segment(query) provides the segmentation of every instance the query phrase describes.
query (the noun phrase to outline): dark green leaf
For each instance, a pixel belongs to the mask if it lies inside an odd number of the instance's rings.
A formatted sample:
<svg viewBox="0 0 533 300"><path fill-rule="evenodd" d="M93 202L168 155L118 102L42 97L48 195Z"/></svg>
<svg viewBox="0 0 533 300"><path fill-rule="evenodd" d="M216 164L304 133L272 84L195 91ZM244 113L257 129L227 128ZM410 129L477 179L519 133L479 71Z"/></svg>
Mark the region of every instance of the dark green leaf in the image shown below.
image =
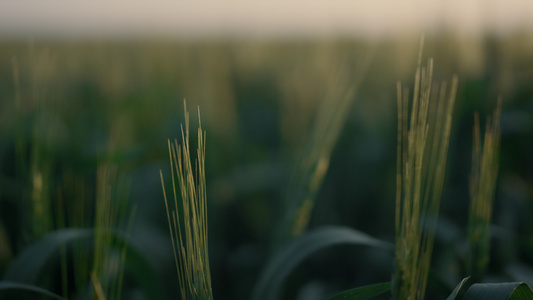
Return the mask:
<svg viewBox="0 0 533 300"><path fill-rule="evenodd" d="M533 299L533 292L530 287L526 284L522 282L514 282L510 283L493 283L489 284L485 283L472 285L468 290L463 300L529 300Z"/></svg>
<svg viewBox="0 0 533 300"><path fill-rule="evenodd" d="M61 246L76 241L94 238L94 229L64 229L54 231L43 237L28 247L10 263L4 275L4 280L30 284L36 284L40 273L45 265L52 260L53 256L59 253ZM116 240L120 246L126 244L126 265L128 269L135 277L149 299L162 299L164 290L161 285L156 275L140 249L128 236L121 232L109 230L112 238ZM92 251L91 248L86 251Z"/></svg>
<svg viewBox="0 0 533 300"><path fill-rule="evenodd" d="M56 299L64 300L66 299L56 294L42 288L32 285L21 283L9 281L0 281L0 290L7 290L11 289L22 290L37 293Z"/></svg>
<svg viewBox="0 0 533 300"><path fill-rule="evenodd" d="M463 294L464 294L466 290L467 290L471 283L470 284L469 279L472 277L466 277L458 284L447 299L448 300L452 300L461 299L463 298L458 295Z"/></svg>
<svg viewBox="0 0 533 300"><path fill-rule="evenodd" d="M14 259L9 265L4 275L4 280L8 280L16 282L21 282L35 284L38 278L40 272L53 255L58 253L61 246L71 241L87 239L93 237L94 230L90 229L65 229L55 231L48 234L29 246L25 248L23 252Z"/></svg>
<svg viewBox="0 0 533 300"><path fill-rule="evenodd" d="M252 295L252 299L257 300L271 300L276 299L284 281L293 269L305 259L317 251L335 245L346 244L361 245L374 247L393 252L393 246L386 242L379 240L359 231L345 227L331 226L314 230L304 234L292 240L280 249L268 263L261 275Z"/></svg>
<svg viewBox="0 0 533 300"><path fill-rule="evenodd" d="M329 298L329 300L367 300L382 294L390 290L391 289L391 285L390 281L385 283L381 283L369 285L348 290L340 293L334 296Z"/></svg>

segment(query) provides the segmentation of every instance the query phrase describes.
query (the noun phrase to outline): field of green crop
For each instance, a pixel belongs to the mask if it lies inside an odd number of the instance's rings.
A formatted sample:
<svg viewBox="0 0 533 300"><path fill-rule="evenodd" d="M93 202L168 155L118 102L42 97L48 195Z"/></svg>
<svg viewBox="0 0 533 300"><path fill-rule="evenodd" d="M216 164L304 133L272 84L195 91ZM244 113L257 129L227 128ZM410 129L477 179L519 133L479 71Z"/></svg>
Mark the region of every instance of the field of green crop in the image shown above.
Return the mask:
<svg viewBox="0 0 533 300"><path fill-rule="evenodd" d="M182 143L181 134L185 131L184 98L190 115L191 178L206 189L208 237L200 250L208 252L212 299L325 299L347 289L393 280L392 297L403 300L397 254L404 250L397 222L397 168L407 165L398 161L398 122L397 81L410 92L404 100L412 99L421 38L408 36L376 41L349 39L327 40L246 40L0 41L0 299L167 299L180 299L183 263L174 256L173 244L180 253L180 242L169 211L177 209L178 222L187 222L180 199L166 210L161 178L163 174L167 199L174 203L168 141ZM425 299L445 299L463 278L472 275L476 282L525 282L533 287L533 36L526 32L507 36L463 37L447 34L425 36L422 67L433 57L433 83L447 82L447 96L455 74L458 82L439 206ZM472 162L474 113L478 112L482 144L487 125L499 120L501 138L493 145L485 143L484 150L495 148L488 170ZM468 210L477 194L493 199L489 228ZM205 182L199 183L201 167L196 166L199 117L205 136ZM426 235L431 230L432 214L424 221L415 221ZM473 247L484 235L489 249ZM502 98L501 115L492 115ZM437 96L442 85L434 85L431 93ZM481 177L478 190L471 174ZM186 299L209 299L201 293ZM432 194L431 182L421 188ZM382 299L391 299L388 286ZM426 158L431 173L433 160Z"/></svg>

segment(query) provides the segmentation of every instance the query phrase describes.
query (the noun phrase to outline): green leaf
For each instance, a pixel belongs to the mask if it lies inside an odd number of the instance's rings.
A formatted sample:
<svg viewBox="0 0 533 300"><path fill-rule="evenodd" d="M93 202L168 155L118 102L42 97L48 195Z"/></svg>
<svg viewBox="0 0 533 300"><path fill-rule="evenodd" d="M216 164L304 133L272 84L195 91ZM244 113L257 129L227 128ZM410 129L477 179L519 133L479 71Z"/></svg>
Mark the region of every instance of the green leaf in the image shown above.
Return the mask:
<svg viewBox="0 0 533 300"><path fill-rule="evenodd" d="M300 236L290 241L278 251L268 263L261 275L255 288L252 295L252 299L257 300L272 300L277 299L280 290L284 281L293 269L305 259L317 251L331 246L343 244L348 244L369 246L383 249L392 253L393 251L393 245L370 236L362 232L347 227L329 226L311 231Z"/></svg>
<svg viewBox="0 0 533 300"><path fill-rule="evenodd" d="M471 284L468 280L472 277L466 277L458 284L447 299L448 300L452 300L461 299L463 298L458 295L463 294L464 294L466 289L468 289L468 288Z"/></svg>
<svg viewBox="0 0 533 300"><path fill-rule="evenodd" d="M390 281L385 283L381 283L369 285L348 290L342 292L334 296L329 298L329 300L367 300L382 294L388 291L390 291L391 287Z"/></svg>
<svg viewBox="0 0 533 300"><path fill-rule="evenodd" d="M22 290L41 294L52 298L61 300L65 300L66 299L56 294L42 288L32 285L21 283L9 281L0 281L0 291L3 290L7 290L11 289Z"/></svg>
<svg viewBox="0 0 533 300"><path fill-rule="evenodd" d="M34 243L24 249L24 251L13 260L9 265L4 275L4 280L34 284L36 283L40 272L53 255L59 252L60 247L71 241L87 239L93 237L93 230L89 229L65 229L52 232L41 238Z"/></svg>
<svg viewBox="0 0 533 300"><path fill-rule="evenodd" d="M512 282L510 283L493 283L489 284L485 283L477 284L472 285L468 290L463 300L475 300L479 299L486 300L529 300L533 299L533 292L529 286L525 283L521 282Z"/></svg>
<svg viewBox="0 0 533 300"><path fill-rule="evenodd" d="M94 237L95 229L62 229L51 232L24 249L25 250L11 262L4 274L4 280L29 284L36 284L40 274L45 265L51 261L55 255L59 254L61 246L77 241L82 241L86 239L90 242ZM125 264L128 269L134 276L149 299L163 299L163 289L160 282L139 246L135 245L134 241L125 234L119 231L113 230L108 230L112 238L118 241L120 245L126 245L126 251L127 251ZM86 251L93 251L91 247Z"/></svg>

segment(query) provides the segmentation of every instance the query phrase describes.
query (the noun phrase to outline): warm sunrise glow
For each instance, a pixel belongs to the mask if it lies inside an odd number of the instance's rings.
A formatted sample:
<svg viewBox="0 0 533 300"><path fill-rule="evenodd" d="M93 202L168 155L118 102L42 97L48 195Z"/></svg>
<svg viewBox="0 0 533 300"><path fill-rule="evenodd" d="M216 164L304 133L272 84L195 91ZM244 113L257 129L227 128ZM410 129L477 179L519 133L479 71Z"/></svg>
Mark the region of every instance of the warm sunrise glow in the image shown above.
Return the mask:
<svg viewBox="0 0 533 300"><path fill-rule="evenodd" d="M107 2L54 0L50 1L0 1L0 36L42 37L67 36L75 37L86 36L144 36L148 35L181 36L324 36L337 34L375 36L403 33L416 33L444 29L449 29L468 34L490 31L503 32L510 30L533 28L531 13L533 9L533 1L512 0L508 1L457 0L433 1L410 0L406 1L383 0L371 1L246 1L235 0L223 1L127 1L123 0Z"/></svg>

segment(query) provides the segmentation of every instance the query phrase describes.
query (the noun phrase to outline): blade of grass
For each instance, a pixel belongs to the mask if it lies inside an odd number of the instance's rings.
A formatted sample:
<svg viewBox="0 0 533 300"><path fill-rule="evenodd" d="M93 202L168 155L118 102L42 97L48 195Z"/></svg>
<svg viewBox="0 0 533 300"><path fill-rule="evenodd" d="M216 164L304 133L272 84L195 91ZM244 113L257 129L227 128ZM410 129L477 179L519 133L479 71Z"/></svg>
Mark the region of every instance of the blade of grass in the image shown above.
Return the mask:
<svg viewBox="0 0 533 300"><path fill-rule="evenodd" d="M92 209L94 205L94 199L88 195L87 186L82 178L77 177L72 170L65 170L63 174L63 179L55 202L57 214L62 222L58 222L56 229L75 228L85 228L92 227L91 217L93 216ZM87 250L87 241L78 239L70 242L71 255L72 259L68 260L64 259L61 266L66 276L67 267L67 263L71 263L73 285L69 287L69 281L66 277L63 286L63 290L69 290L68 293L84 290L90 278L89 278L92 256L92 252ZM63 248L68 249L65 245Z"/></svg>
<svg viewBox="0 0 533 300"><path fill-rule="evenodd" d="M40 272L51 258L60 251L61 247L71 241L89 239L93 234L93 230L89 229L64 229L62 230L57 230L52 232L26 247L8 266L4 275L3 279L19 282L30 283L36 283Z"/></svg>
<svg viewBox="0 0 533 300"><path fill-rule="evenodd" d="M94 271L92 271L90 275L93 285L97 300L106 300L106 298L104 290L102 286L98 277Z"/></svg>
<svg viewBox="0 0 533 300"><path fill-rule="evenodd" d="M487 119L483 141L481 141L479 118L478 114L475 114L475 121L473 133L473 138L474 142L472 160L472 171L470 179L470 195L471 199L469 215L468 232L469 250L467 260L467 268L470 275L478 282L483 279L489 261L490 243L489 229L491 218L498 171L498 159L500 144L500 125L499 121L501 112L501 99L500 99L492 117Z"/></svg>
<svg viewBox="0 0 533 300"><path fill-rule="evenodd" d="M3 280L29 284L36 284L46 265L52 261L54 257L58 255L62 247L76 243L80 246L82 242L90 242L94 239L95 229L63 229L54 231L44 236L29 246L10 263L4 274ZM113 230L107 230L114 240L116 240L115 245L124 245L127 249L128 254L125 263L141 288L149 299L164 299L163 292L164 290L156 274L144 255L141 247L135 244L133 240L127 235L119 231ZM90 252L93 247L86 247L85 251Z"/></svg>
<svg viewBox="0 0 533 300"><path fill-rule="evenodd" d="M251 298L254 300L276 300L285 280L294 268L311 255L319 250L336 245L347 244L375 247L392 253L393 246L388 243L372 237L362 232L347 227L329 226L305 233L300 236L293 239L283 246L275 253L262 272L255 287Z"/></svg>
<svg viewBox="0 0 533 300"><path fill-rule="evenodd" d="M108 299L120 299L123 264L126 254L125 245L111 235L109 231L101 230L96 230L94 237L94 254L91 275L94 286L100 288L101 291L94 289L99 299L103 296ZM117 168L105 163L101 163L98 168L97 173L95 225L95 229L102 229L117 228L126 222L127 201L126 192L128 190L125 186L124 180L118 176ZM130 213L129 223L124 226L131 225L133 218L133 213Z"/></svg>
<svg viewBox="0 0 533 300"><path fill-rule="evenodd" d="M486 284L488 283L475 284L470 287L462 300L484 300L488 299L493 300L526 300L533 299L533 292L531 288L525 283L521 282L514 282L510 283L496 283Z"/></svg>
<svg viewBox="0 0 533 300"><path fill-rule="evenodd" d="M463 299L463 297L469 287L471 286L472 282L471 277L466 277L456 286L452 292L448 297L447 300L456 300Z"/></svg>
<svg viewBox="0 0 533 300"><path fill-rule="evenodd" d="M329 300L366 300L371 299L384 293L390 291L391 287L390 281L385 283L380 283L369 285L348 290L340 293L334 296L329 298Z"/></svg>
<svg viewBox="0 0 533 300"><path fill-rule="evenodd" d="M346 72L341 72L337 81L332 87L326 99L322 101L315 119L313 130L302 152L296 161L284 198L285 203L284 216L277 229L275 240L276 245L301 234L306 228L315 205L316 196L328 170L331 154L349 114L349 109L354 100L360 85L365 77L375 54L372 48L363 59L355 80L350 83Z"/></svg>
<svg viewBox="0 0 533 300"><path fill-rule="evenodd" d="M31 206L30 227L30 234L31 238L37 238L53 230L53 215L51 194L53 185L52 177L52 169L54 161L54 157L52 152L53 142L51 136L53 136L52 128L50 125L51 116L56 110L55 101L57 100L48 95L49 89L52 85L49 79L55 68L55 61L48 48L37 49L32 41L29 46L30 72L30 78L33 106L32 115L32 123L31 142L29 162L29 175L28 180L30 195Z"/></svg>
<svg viewBox="0 0 533 300"><path fill-rule="evenodd" d="M33 285L22 283L10 281L0 281L0 291L11 290L16 290L27 291L40 294L48 297L61 300L65 300L67 299L45 289Z"/></svg>

